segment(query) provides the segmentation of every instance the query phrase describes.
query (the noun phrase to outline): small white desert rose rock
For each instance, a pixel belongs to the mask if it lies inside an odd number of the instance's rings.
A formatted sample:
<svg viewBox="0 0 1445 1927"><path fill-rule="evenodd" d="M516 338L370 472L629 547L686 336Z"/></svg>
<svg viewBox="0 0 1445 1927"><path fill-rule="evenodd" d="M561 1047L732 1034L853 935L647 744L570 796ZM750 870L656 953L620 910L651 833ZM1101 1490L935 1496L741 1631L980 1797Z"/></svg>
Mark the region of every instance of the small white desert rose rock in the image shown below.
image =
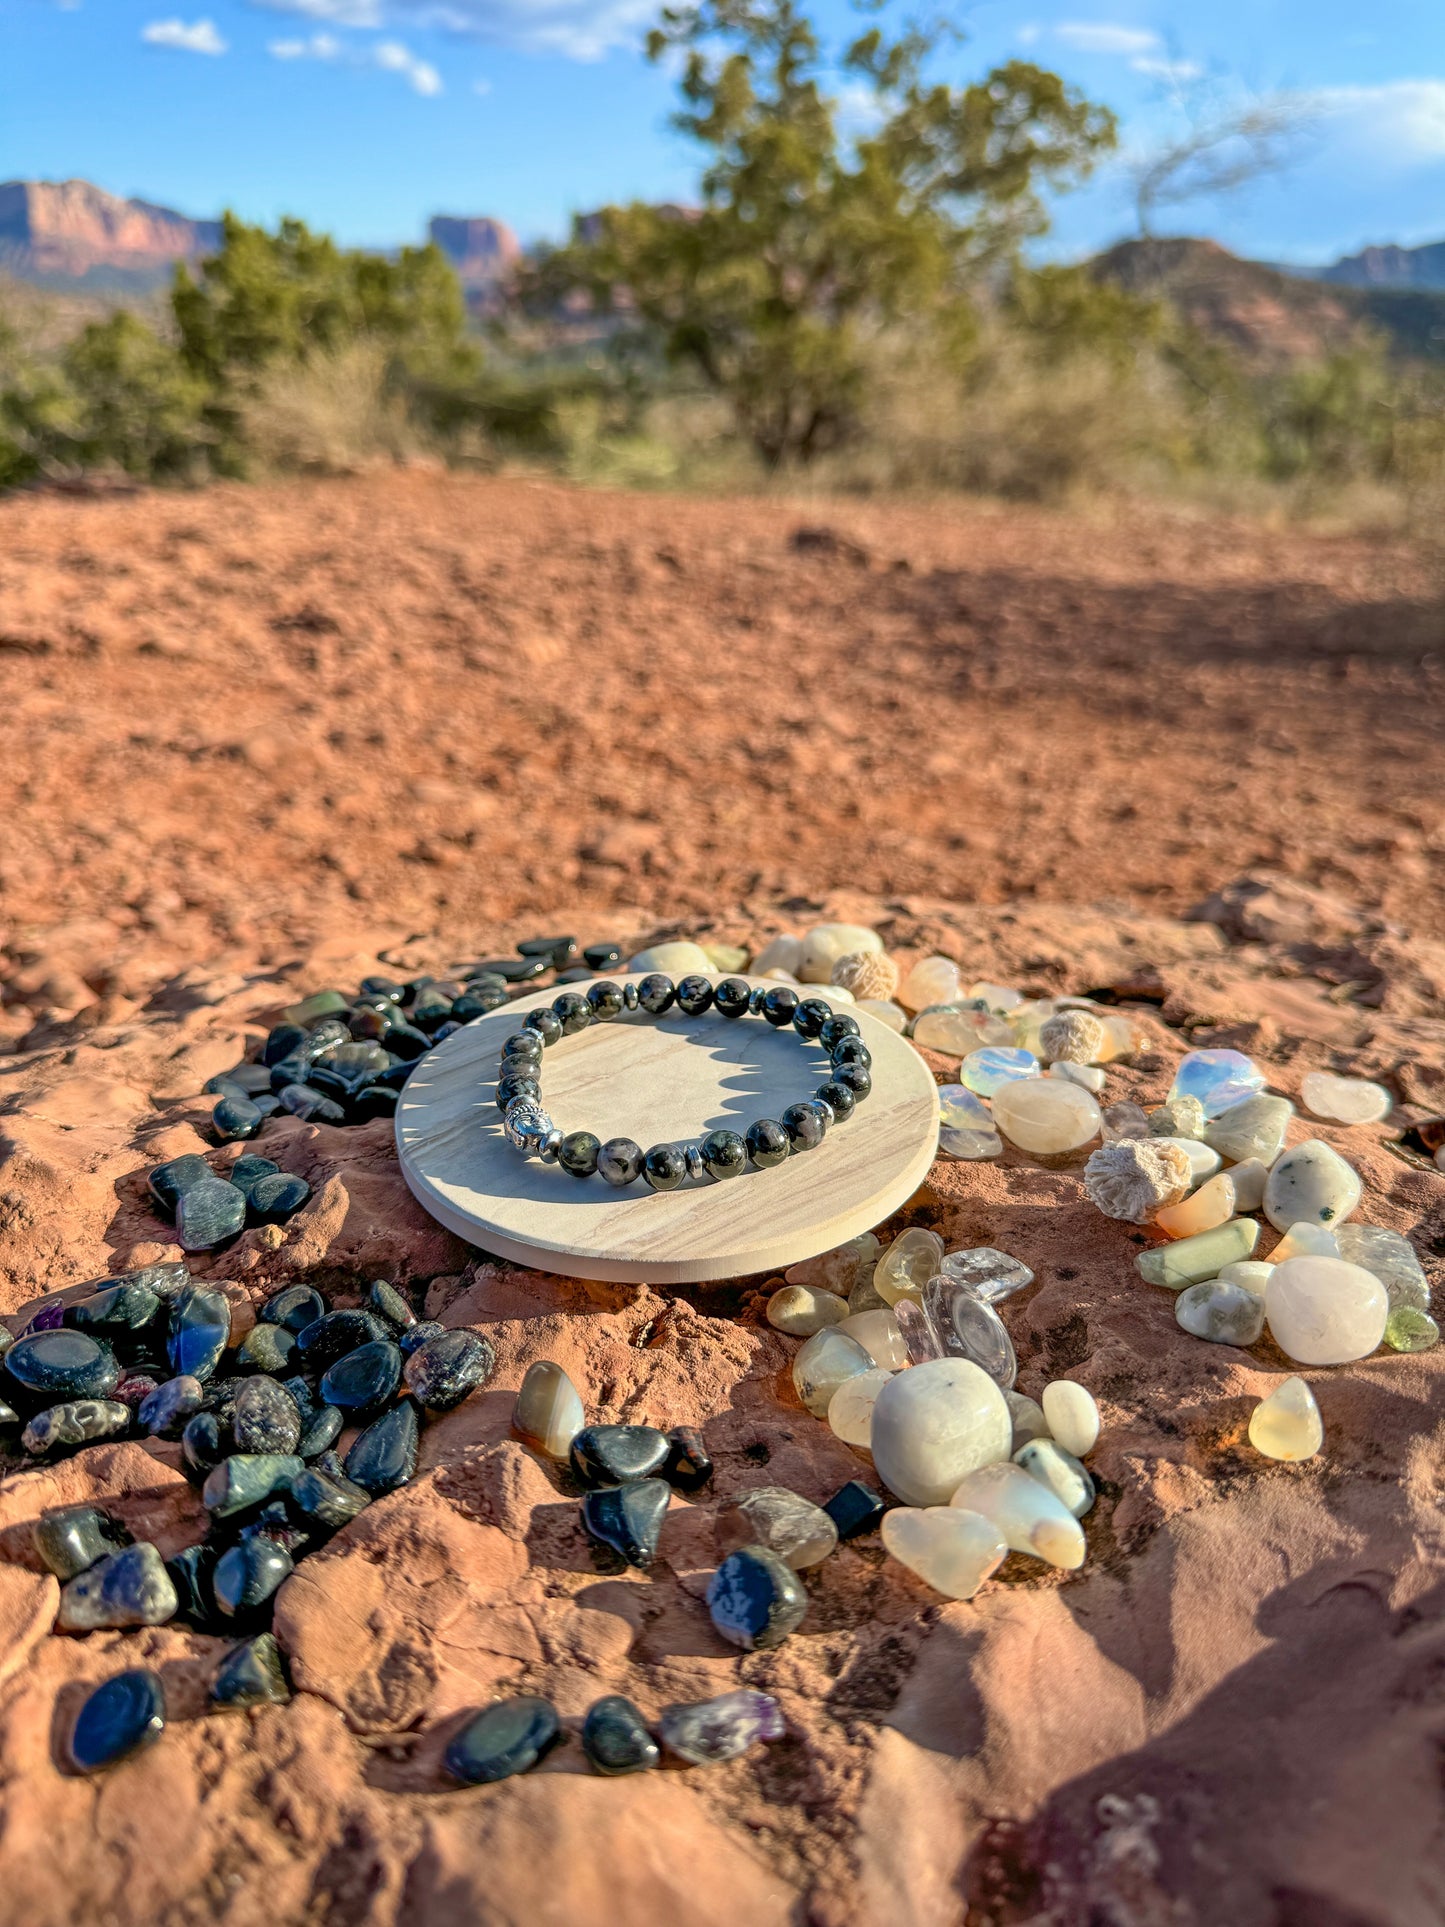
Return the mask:
<svg viewBox="0 0 1445 1927"><path fill-rule="evenodd" d="M1083 1180L1086 1193L1103 1214L1115 1219L1142 1224L1150 1222L1158 1211L1184 1199L1194 1178L1188 1156L1176 1145L1158 1140L1129 1138L1110 1143L1093 1152L1084 1167Z"/></svg>
<svg viewBox="0 0 1445 1927"><path fill-rule="evenodd" d="M1088 1065L1096 1061L1105 1041L1105 1031L1102 1022L1086 1011L1067 1010L1050 1017L1042 1026L1040 1032L1041 1053L1048 1062L1066 1061Z"/></svg>
<svg viewBox="0 0 1445 1927"><path fill-rule="evenodd" d="M847 989L857 999L890 1000L897 986L899 974L896 962L887 954L862 951L851 953L837 960L833 967L830 980L832 987Z"/></svg>

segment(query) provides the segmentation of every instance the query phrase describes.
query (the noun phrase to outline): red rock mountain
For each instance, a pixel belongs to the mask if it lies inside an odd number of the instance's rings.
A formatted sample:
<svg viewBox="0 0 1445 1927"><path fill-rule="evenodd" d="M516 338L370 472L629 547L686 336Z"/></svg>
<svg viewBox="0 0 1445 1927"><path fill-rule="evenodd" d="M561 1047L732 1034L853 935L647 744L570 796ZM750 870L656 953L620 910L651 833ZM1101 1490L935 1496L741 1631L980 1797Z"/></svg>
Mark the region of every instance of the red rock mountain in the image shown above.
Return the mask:
<svg viewBox="0 0 1445 1927"><path fill-rule="evenodd" d="M166 280L175 261L195 258L219 245L220 223L193 220L175 211L138 200L122 199L82 180L59 183L24 181L0 182L0 267L20 278L55 285L154 285Z"/></svg>
<svg viewBox="0 0 1445 1927"><path fill-rule="evenodd" d="M494 288L505 279L522 255L522 248L515 234L502 222L490 217L461 217L438 215L429 222L429 237L450 262L466 290Z"/></svg>

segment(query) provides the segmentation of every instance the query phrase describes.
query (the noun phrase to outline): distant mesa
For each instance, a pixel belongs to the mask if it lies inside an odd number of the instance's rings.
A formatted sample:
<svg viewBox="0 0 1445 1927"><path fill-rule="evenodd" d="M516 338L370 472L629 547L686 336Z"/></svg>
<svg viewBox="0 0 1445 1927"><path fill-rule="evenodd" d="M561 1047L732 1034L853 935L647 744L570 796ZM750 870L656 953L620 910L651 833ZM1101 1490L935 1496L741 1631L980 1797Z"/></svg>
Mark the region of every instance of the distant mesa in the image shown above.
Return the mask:
<svg viewBox="0 0 1445 1927"><path fill-rule="evenodd" d="M1393 245L1371 246L1315 272L1317 279L1332 283L1361 287L1434 290L1445 291L1445 241L1409 248Z"/></svg>
<svg viewBox="0 0 1445 1927"><path fill-rule="evenodd" d="M195 259L219 246L222 231L217 221L194 220L171 209L132 199L122 199L80 179L61 182L15 181L0 183L0 269L29 282L60 288L92 287L141 292L167 283L175 262Z"/></svg>
<svg viewBox="0 0 1445 1927"><path fill-rule="evenodd" d="M429 238L447 258L465 289L491 289L504 281L522 257L522 248L515 234L501 221L486 216L466 217L438 215L429 222Z"/></svg>

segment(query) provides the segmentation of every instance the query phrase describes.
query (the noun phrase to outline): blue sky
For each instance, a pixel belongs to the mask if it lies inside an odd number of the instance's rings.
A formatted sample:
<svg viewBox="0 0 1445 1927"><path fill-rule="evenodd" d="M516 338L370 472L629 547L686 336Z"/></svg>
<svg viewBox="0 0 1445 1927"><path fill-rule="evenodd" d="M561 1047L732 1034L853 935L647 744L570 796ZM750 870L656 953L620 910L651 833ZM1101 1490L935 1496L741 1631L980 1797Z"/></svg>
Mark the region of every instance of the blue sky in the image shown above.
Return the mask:
<svg viewBox="0 0 1445 1927"><path fill-rule="evenodd" d="M638 51L655 0L179 0L0 0L0 177L81 178L203 215L228 206L257 221L293 212L354 245L419 239L432 212L499 214L528 239L562 233L570 211L630 197L687 198L695 172L690 150L667 128L670 84ZM1323 260L1371 241L1445 239L1445 0L1169 0L985 0L957 15L968 37L947 63L960 80L1016 54L1054 67L1120 114L1128 154L1143 152L1184 125L1182 104L1291 90L1310 100L1310 120L1293 167L1239 195L1170 212L1164 231L1210 233L1238 251L1276 260ZM1053 250L1071 256L1130 231L1128 158L1058 208ZM821 0L821 18L841 33L854 22L844 0Z"/></svg>

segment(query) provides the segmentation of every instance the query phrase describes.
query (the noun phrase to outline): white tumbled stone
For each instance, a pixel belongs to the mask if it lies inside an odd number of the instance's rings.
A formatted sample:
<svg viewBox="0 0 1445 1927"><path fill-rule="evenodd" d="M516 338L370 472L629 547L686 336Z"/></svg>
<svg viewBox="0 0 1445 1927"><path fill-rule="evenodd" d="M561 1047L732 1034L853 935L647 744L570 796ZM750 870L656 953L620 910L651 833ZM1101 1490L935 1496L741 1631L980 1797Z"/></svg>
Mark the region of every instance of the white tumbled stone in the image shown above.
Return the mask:
<svg viewBox="0 0 1445 1927"><path fill-rule="evenodd" d="M679 940L662 943L645 949L632 957L628 966L629 972L660 972L676 979L689 974L700 973L711 977L718 975L705 950L695 942Z"/></svg>
<svg viewBox="0 0 1445 1927"><path fill-rule="evenodd" d="M838 923L816 925L804 934L796 974L803 983L828 985L835 964L843 957L863 953L882 953L884 946L878 932L860 926Z"/></svg>
<svg viewBox="0 0 1445 1927"><path fill-rule="evenodd" d="M1287 1127L1293 1115L1293 1107L1286 1098L1256 1092L1233 1104L1206 1124L1203 1135L1205 1142L1223 1157L1235 1163L1257 1158L1269 1167L1277 1159L1284 1143Z"/></svg>
<svg viewBox="0 0 1445 1927"><path fill-rule="evenodd" d="M880 1239L872 1232L865 1232L844 1244L812 1258L802 1260L789 1267L783 1276L789 1285L805 1285L846 1297L861 1276L872 1270L881 1248Z"/></svg>
<svg viewBox="0 0 1445 1927"><path fill-rule="evenodd" d="M1039 1438L1019 1446L1013 1456L1013 1463L1044 1486L1077 1518L1082 1518L1093 1506L1096 1495L1092 1478L1079 1459L1050 1438Z"/></svg>
<svg viewBox="0 0 1445 1927"><path fill-rule="evenodd" d="M1192 1096L1181 1096L1170 1100L1149 1114L1149 1126L1151 1135L1170 1138L1202 1139L1206 1122L1203 1106L1197 1098Z"/></svg>
<svg viewBox="0 0 1445 1927"><path fill-rule="evenodd" d="M772 970L781 970L796 980L802 957L803 945L802 939L793 935L783 934L771 938L752 960L750 975L767 977Z"/></svg>
<svg viewBox="0 0 1445 1927"><path fill-rule="evenodd" d="M1268 1177L1268 1166L1259 1158L1251 1158L1230 1167L1230 1175L1235 1185L1236 1209L1241 1213L1253 1212L1262 1209L1265 1188Z"/></svg>
<svg viewBox="0 0 1445 1927"><path fill-rule="evenodd" d="M766 1309L767 1320L776 1329L790 1336L807 1338L826 1328L841 1324L849 1315L846 1299L827 1291L804 1285L785 1285L770 1296Z"/></svg>
<svg viewBox="0 0 1445 1927"><path fill-rule="evenodd" d="M1270 1262L1277 1265L1291 1258L1305 1256L1342 1257L1338 1239L1334 1232L1322 1225L1304 1221L1291 1226L1270 1254Z"/></svg>
<svg viewBox="0 0 1445 1927"><path fill-rule="evenodd" d="M958 966L950 959L935 955L923 959L912 967L904 977L895 994L906 1009L917 1012L932 1006L959 1001L963 994Z"/></svg>
<svg viewBox="0 0 1445 1927"><path fill-rule="evenodd" d="M1407 1308L1428 1312L1431 1304L1430 1288L1419 1258L1410 1242L1399 1233L1379 1226L1351 1222L1339 1227L1336 1233L1340 1256L1372 1272L1385 1286L1393 1309Z"/></svg>
<svg viewBox="0 0 1445 1927"><path fill-rule="evenodd" d="M1007 1556L1008 1546L997 1527L979 1515L947 1506L922 1508L903 1506L885 1512L880 1533L885 1550L939 1593L954 1599L970 1599Z"/></svg>
<svg viewBox="0 0 1445 1927"><path fill-rule="evenodd" d="M1088 1389L1074 1381L1061 1379L1049 1383L1043 1389L1041 1405L1050 1436L1067 1451L1081 1459L1087 1456L1097 1441L1101 1422L1097 1403Z"/></svg>
<svg viewBox="0 0 1445 1927"><path fill-rule="evenodd" d="M1083 1148L1099 1135L1103 1123L1100 1108L1091 1094L1069 1083L1038 1077L1001 1085L992 1096L993 1115L996 1128L1018 1148L1036 1156L1064 1155Z"/></svg>
<svg viewBox="0 0 1445 1927"><path fill-rule="evenodd" d="M1049 1437L1048 1425L1041 1406L1034 1400L1011 1389L1004 1392L1013 1424L1013 1440L1014 1456L1022 1446L1036 1439Z"/></svg>
<svg viewBox="0 0 1445 1927"><path fill-rule="evenodd" d="M1079 1521L1051 1489L1012 1462L989 1464L965 1476L949 1498L951 1507L978 1513L999 1528L1009 1548L1070 1571L1082 1565L1086 1546Z"/></svg>
<svg viewBox="0 0 1445 1927"><path fill-rule="evenodd" d="M1105 1089L1106 1077L1103 1069L1066 1060L1058 1060L1048 1066L1045 1075L1075 1084L1097 1096Z"/></svg>
<svg viewBox="0 0 1445 1927"><path fill-rule="evenodd" d="M1265 1190L1263 1209L1272 1224L1282 1232L1303 1220L1331 1227L1348 1218L1359 1203L1363 1191L1360 1176L1333 1148L1320 1140L1308 1140L1290 1149L1272 1166Z"/></svg>
<svg viewBox="0 0 1445 1927"><path fill-rule="evenodd" d="M901 1369L909 1363L907 1348L897 1319L891 1310L877 1309L848 1315L838 1326L867 1350L877 1366L892 1371Z"/></svg>
<svg viewBox="0 0 1445 1927"><path fill-rule="evenodd" d="M1310 1072L1301 1081L1301 1099L1313 1116L1348 1124L1361 1124L1381 1121L1388 1115L1393 1103L1391 1093L1382 1085L1362 1079L1341 1076L1327 1072Z"/></svg>
<svg viewBox="0 0 1445 1927"><path fill-rule="evenodd" d="M795 1357L793 1368L794 1385L803 1404L815 1417L826 1418L830 1402L838 1387L849 1378L874 1368L874 1362L868 1351L854 1339L831 1327L820 1331L806 1341Z"/></svg>
<svg viewBox="0 0 1445 1927"><path fill-rule="evenodd" d="M1219 1281L1240 1286L1262 1299L1274 1263L1267 1261L1246 1259L1225 1265L1218 1274Z"/></svg>
<svg viewBox="0 0 1445 1927"><path fill-rule="evenodd" d="M827 1422L831 1431L845 1443L863 1450L871 1449L873 1409L880 1392L894 1375L892 1371L880 1367L858 1374L842 1383L834 1393L827 1408Z"/></svg>
<svg viewBox="0 0 1445 1927"><path fill-rule="evenodd" d="M1275 1265L1265 1290L1265 1307L1270 1333L1284 1354L1299 1362L1314 1365L1346 1363L1368 1356L1381 1343L1390 1306L1384 1285L1371 1273L1340 1258L1305 1256Z"/></svg>
<svg viewBox="0 0 1445 1927"><path fill-rule="evenodd" d="M907 1014L899 1004L891 1000L872 998L857 998L855 1007L859 1010L866 1012L898 1034L903 1034L907 1026Z"/></svg>
<svg viewBox="0 0 1445 1927"><path fill-rule="evenodd" d="M1291 1376L1256 1406L1249 1420L1250 1443L1264 1455L1280 1461L1295 1462L1313 1457L1323 1445L1323 1427L1317 1403L1307 1383L1297 1376Z"/></svg>
<svg viewBox="0 0 1445 1927"><path fill-rule="evenodd" d="M1245 1347L1255 1344L1263 1333L1265 1310L1263 1298L1241 1284L1215 1279L1190 1286L1179 1294L1175 1302L1176 1320L1182 1329L1199 1338L1210 1342Z"/></svg>
<svg viewBox="0 0 1445 1927"><path fill-rule="evenodd" d="M1221 1169L1222 1159L1218 1152L1200 1139L1161 1137L1153 1141L1158 1144L1171 1144L1182 1150L1190 1165L1192 1184L1203 1183Z"/></svg>
<svg viewBox="0 0 1445 1927"><path fill-rule="evenodd" d="M1001 1389L970 1360L949 1357L930 1361L897 1374L880 1392L874 1407L871 1446L876 1470L890 1490L907 1505L928 1507L948 1502L962 1477L980 1467L1007 1459L1012 1448L1012 1420Z"/></svg>

